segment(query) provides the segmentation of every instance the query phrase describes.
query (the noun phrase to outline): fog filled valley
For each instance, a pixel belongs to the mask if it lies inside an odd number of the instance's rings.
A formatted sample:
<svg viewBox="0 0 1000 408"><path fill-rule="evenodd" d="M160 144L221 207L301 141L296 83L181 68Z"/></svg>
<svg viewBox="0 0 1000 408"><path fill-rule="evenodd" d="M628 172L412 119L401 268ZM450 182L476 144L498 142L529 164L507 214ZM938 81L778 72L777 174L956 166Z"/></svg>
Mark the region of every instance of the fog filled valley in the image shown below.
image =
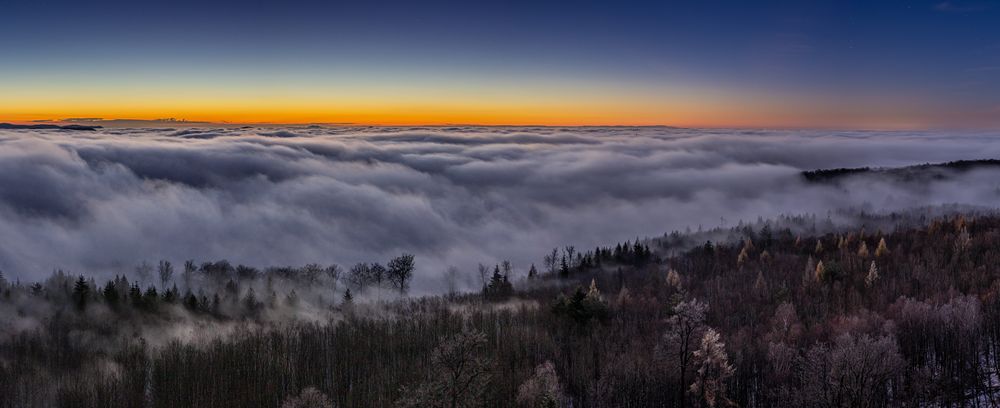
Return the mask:
<svg viewBox="0 0 1000 408"><path fill-rule="evenodd" d="M0 407L379 407L551 407L1000 406L1000 213L995 212L1000 190L1000 144L995 133L715 130L669 128L419 127L276 127L0 131Z"/></svg>

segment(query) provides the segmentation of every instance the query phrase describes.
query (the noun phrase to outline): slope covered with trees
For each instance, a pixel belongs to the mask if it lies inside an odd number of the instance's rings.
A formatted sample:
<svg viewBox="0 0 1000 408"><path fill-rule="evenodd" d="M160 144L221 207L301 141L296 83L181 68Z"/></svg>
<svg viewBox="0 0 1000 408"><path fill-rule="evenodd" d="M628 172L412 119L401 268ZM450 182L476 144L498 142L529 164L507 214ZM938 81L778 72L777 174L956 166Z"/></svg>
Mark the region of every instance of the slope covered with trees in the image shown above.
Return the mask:
<svg viewBox="0 0 1000 408"><path fill-rule="evenodd" d="M44 282L27 284L0 279L0 311L3 327L0 349L0 406L143 407L259 406L264 407L508 407L665 407L782 406L869 407L925 405L956 406L994 406L1000 403L996 382L1000 359L1000 216L968 214L927 219L890 213L884 216L862 215L852 228L818 228L814 217L788 218L711 232L678 234L581 251L569 246L546 253L540 266L480 266L481 292L417 298L403 298L418 260L407 254L381 264L257 269L221 261L175 268L167 262L138 266L135 276L103 282L59 272Z"/></svg>

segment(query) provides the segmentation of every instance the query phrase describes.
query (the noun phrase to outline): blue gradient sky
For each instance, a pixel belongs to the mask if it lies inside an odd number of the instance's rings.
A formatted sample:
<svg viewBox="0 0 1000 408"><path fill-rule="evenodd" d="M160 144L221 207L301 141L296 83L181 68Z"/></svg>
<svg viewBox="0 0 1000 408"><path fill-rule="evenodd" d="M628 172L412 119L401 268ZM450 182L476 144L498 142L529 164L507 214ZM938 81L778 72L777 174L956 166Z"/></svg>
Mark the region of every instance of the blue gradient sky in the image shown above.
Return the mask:
<svg viewBox="0 0 1000 408"><path fill-rule="evenodd" d="M0 39L0 120L54 119L79 116L143 118L178 117L200 120L260 122L635 124L672 124L688 126L835 127L1000 127L1000 4L996 1L737 1L495 2L237 2L215 1L131 2L5 1Z"/></svg>

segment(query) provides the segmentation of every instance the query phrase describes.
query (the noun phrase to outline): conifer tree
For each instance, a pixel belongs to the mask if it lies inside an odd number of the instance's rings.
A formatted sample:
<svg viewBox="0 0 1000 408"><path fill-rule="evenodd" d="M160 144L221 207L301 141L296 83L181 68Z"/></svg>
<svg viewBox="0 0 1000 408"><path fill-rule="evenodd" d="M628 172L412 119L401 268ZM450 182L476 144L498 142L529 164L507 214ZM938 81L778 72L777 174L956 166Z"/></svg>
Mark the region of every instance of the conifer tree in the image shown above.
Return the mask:
<svg viewBox="0 0 1000 408"><path fill-rule="evenodd" d="M85 278L81 275L76 281L74 285L72 296L76 305L77 309L82 311L86 308L90 295L90 287Z"/></svg>
<svg viewBox="0 0 1000 408"><path fill-rule="evenodd" d="M819 261L816 265L814 276L816 281L818 282L822 282L826 277L826 269L822 261Z"/></svg>
<svg viewBox="0 0 1000 408"><path fill-rule="evenodd" d="M875 253L875 256L880 258L885 256L889 254L889 250L887 246L886 242L884 238L881 238Z"/></svg>

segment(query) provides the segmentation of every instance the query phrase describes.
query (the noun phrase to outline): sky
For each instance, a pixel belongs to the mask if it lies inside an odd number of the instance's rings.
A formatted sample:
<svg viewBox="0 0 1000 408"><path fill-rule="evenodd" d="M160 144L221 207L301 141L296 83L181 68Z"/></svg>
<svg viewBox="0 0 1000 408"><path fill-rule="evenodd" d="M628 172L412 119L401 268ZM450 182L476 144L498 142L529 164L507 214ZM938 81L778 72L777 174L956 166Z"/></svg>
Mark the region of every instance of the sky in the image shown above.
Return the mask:
<svg viewBox="0 0 1000 408"><path fill-rule="evenodd" d="M723 127L892 129L1000 128L1000 2L994 0L912 1L543 1L452 2L430 1L131 1L5 0L0 31L0 121L19 122L81 118L130 119L180 118L193 121L265 123L628 125Z"/></svg>

